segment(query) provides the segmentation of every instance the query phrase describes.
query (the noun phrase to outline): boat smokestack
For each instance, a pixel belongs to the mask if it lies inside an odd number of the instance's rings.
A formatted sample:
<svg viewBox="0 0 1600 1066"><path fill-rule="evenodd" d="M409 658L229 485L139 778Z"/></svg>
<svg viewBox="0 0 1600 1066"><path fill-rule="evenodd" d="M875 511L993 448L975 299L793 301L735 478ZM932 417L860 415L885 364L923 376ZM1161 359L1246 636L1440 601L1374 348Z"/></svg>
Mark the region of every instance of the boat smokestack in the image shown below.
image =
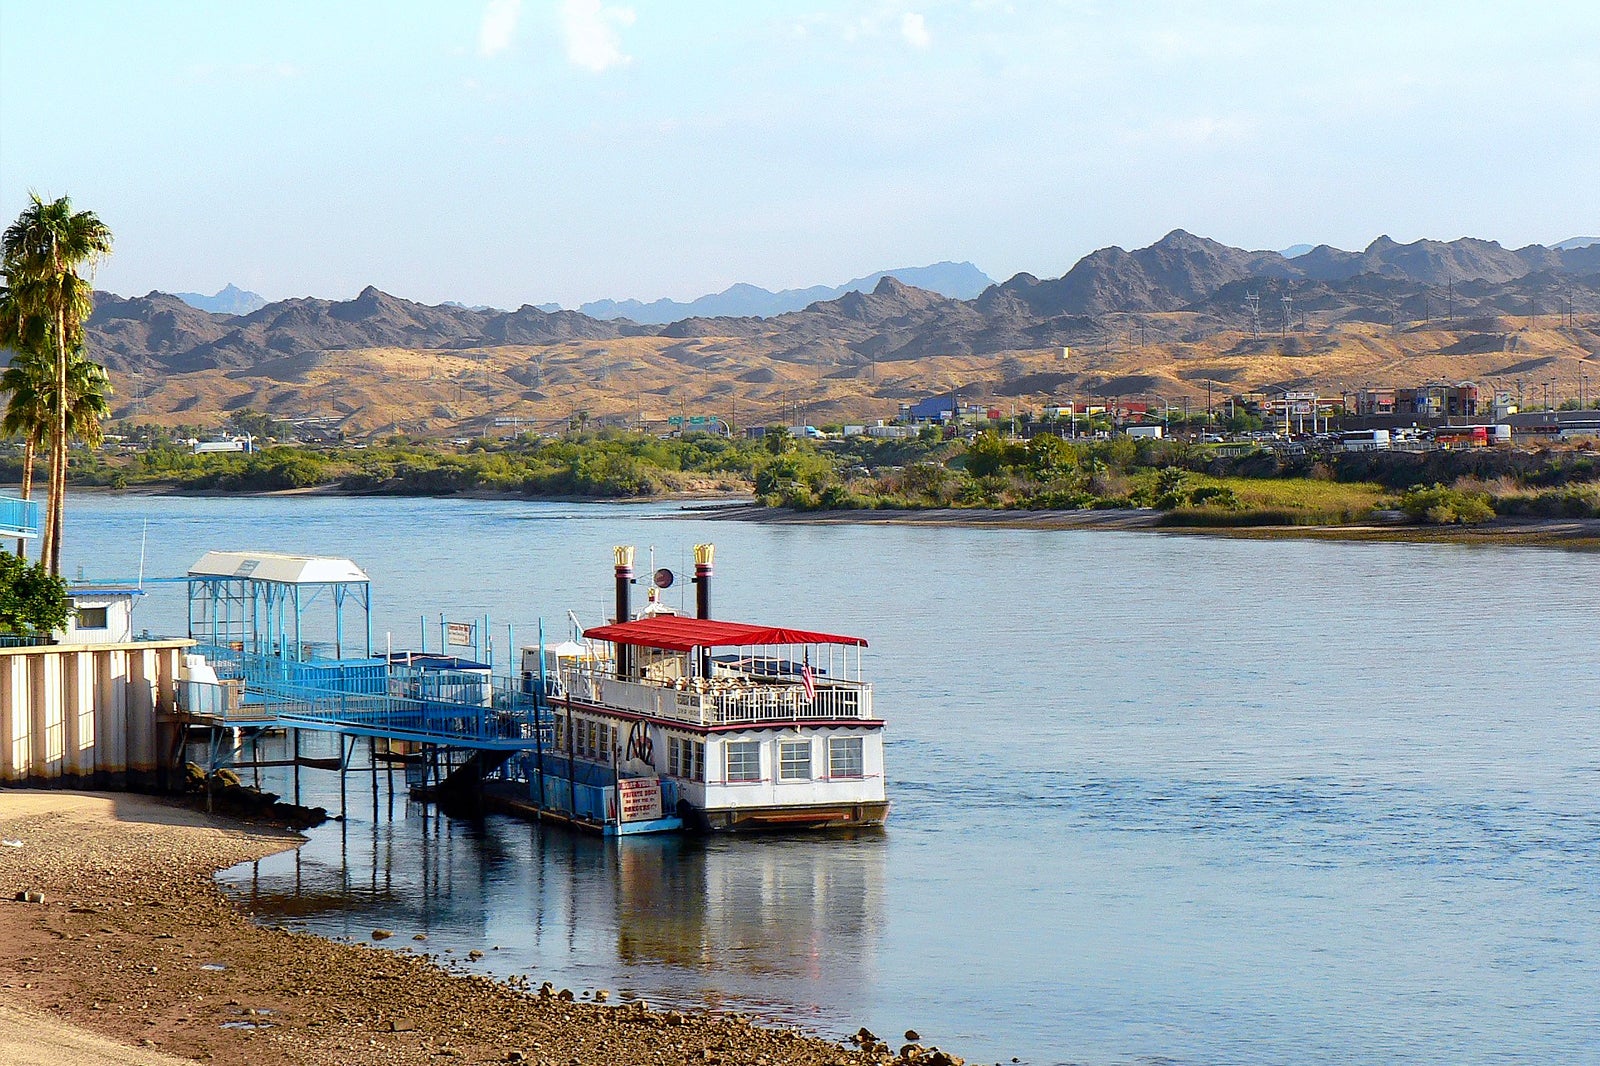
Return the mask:
<svg viewBox="0 0 1600 1066"><path fill-rule="evenodd" d="M614 569L615 583L615 623L625 623L631 619L631 586L634 580L633 564L636 550L632 545L614 547L615 565ZM618 643L616 647L617 676L622 679L628 675L629 646Z"/></svg>
<svg viewBox="0 0 1600 1066"><path fill-rule="evenodd" d="M618 546L614 548L615 566L615 623L622 623L630 620L631 612L631 586L634 580L633 564L636 550L633 546Z"/></svg>
<svg viewBox="0 0 1600 1066"><path fill-rule="evenodd" d="M713 574L714 545L709 543L694 545L695 575L693 579L697 587L696 599L697 607L697 618L710 619L710 580Z"/></svg>

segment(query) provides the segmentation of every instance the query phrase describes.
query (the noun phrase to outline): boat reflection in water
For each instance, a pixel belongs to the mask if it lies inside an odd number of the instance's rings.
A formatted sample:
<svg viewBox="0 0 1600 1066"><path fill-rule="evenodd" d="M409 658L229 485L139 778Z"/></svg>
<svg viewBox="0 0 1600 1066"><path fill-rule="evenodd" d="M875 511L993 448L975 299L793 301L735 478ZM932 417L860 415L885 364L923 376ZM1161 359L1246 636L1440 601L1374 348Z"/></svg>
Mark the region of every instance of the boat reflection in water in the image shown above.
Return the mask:
<svg viewBox="0 0 1600 1066"><path fill-rule="evenodd" d="M495 816L479 821L447 818L405 799L403 780L392 798L381 772L373 782L351 773L348 820L314 829L303 847L235 867L218 876L225 889L263 919L326 936L367 940L378 927L395 932L388 944L461 958L474 949L486 954L476 965L497 974L521 973L577 990L599 988L681 1006L722 1006L804 1023L840 1035L853 1029L873 986L879 935L883 927L887 839L881 830L717 838L666 836L607 839Z"/></svg>
<svg viewBox="0 0 1600 1066"><path fill-rule="evenodd" d="M738 973L789 980L834 982L866 976L871 966L871 940L881 925L883 906L884 841L881 832L854 837L767 839L752 841L674 841L661 849L669 854L653 855L641 849L619 848L616 906L619 960L628 963L661 963L688 970Z"/></svg>

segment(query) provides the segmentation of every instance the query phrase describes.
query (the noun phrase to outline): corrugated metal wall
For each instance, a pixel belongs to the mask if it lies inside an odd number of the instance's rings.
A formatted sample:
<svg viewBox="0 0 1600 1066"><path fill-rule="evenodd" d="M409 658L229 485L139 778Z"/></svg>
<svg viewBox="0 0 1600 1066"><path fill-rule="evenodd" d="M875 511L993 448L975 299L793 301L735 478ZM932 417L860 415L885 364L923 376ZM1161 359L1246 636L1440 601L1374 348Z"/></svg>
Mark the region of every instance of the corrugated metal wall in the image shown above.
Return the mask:
<svg viewBox="0 0 1600 1066"><path fill-rule="evenodd" d="M0 648L0 786L41 786L143 790L163 788L174 761L176 678L182 650L193 645L188 639L117 644Z"/></svg>

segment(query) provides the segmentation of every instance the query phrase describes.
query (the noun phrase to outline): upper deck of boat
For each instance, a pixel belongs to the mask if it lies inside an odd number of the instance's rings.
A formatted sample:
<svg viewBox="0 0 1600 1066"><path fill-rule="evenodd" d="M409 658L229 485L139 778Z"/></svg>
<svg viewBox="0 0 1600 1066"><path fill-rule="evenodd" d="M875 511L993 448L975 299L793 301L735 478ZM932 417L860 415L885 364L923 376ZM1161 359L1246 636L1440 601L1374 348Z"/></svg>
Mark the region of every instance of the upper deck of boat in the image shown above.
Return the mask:
<svg viewBox="0 0 1600 1066"><path fill-rule="evenodd" d="M669 615L660 615L585 630L585 637L612 642L617 652L611 659L582 658L563 668L561 681L572 698L598 706L703 727L749 724L837 721L859 723L873 720L871 684L861 679L862 638L802 630ZM732 649L731 654L714 654L717 649Z"/></svg>

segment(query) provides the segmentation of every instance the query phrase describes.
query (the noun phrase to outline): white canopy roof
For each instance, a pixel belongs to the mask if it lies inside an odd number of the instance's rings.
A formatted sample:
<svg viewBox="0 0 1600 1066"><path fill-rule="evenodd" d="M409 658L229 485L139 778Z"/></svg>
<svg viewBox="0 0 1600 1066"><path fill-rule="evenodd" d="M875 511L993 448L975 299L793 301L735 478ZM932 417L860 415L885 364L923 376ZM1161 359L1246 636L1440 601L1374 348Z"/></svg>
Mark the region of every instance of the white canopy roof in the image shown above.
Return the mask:
<svg viewBox="0 0 1600 1066"><path fill-rule="evenodd" d="M190 567L190 577L224 577L276 582L284 584L325 584L369 581L367 574L351 560L331 557L300 556L268 552L233 552L211 551Z"/></svg>

